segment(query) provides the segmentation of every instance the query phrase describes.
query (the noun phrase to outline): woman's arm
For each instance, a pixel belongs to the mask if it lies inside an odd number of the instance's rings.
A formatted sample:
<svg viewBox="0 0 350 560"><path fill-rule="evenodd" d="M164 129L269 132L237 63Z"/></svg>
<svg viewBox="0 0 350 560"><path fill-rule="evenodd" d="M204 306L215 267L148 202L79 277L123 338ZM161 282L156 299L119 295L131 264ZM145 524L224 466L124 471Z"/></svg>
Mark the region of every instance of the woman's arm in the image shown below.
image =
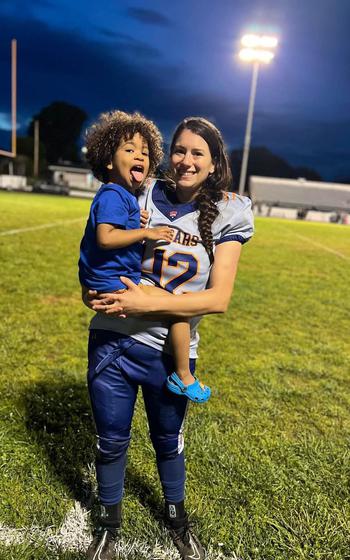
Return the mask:
<svg viewBox="0 0 350 560"><path fill-rule="evenodd" d="M216 249L214 262L210 277L209 288L199 292L191 292L180 295L167 294L161 297L146 295L141 288L126 278L121 279L129 289L122 294L108 294L100 299L91 300L92 308L97 311L103 311L107 314L119 314L121 307L125 316L137 316L166 318L170 316L182 318L187 318L198 315L216 313L222 313L226 311L231 297L241 251L241 244L235 240L220 244Z"/></svg>

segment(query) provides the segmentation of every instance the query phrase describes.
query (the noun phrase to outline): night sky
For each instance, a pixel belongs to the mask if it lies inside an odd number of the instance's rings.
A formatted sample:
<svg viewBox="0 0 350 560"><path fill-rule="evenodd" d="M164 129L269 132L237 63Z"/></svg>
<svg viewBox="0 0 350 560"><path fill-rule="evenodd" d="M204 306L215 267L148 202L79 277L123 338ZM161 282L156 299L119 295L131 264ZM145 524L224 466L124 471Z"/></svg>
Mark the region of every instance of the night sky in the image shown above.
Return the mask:
<svg viewBox="0 0 350 560"><path fill-rule="evenodd" d="M29 0L0 0L0 130L1 148L9 150L10 96L10 41L13 36L18 39L18 61L19 89L18 106L20 134L25 134L29 119L44 106L56 100L66 101L85 109L91 121L102 111L117 108L129 111L138 110L156 121L167 143L178 121L188 115L201 115L212 119L221 130L229 148L241 147L243 142L252 67L239 61L236 55L241 35L247 31L272 32L279 36L280 42L275 60L268 66L262 68L259 76L252 142L253 146L265 146L294 165L313 167L327 180L350 176L350 0L174 0L133 0Z"/></svg>

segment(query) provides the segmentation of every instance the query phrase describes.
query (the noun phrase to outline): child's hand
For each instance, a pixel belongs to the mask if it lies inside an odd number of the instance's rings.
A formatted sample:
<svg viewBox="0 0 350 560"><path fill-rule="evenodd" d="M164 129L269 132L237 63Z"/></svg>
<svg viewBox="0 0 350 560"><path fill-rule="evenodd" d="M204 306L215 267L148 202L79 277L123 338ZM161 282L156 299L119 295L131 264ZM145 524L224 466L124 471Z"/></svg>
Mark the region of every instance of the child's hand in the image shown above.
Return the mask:
<svg viewBox="0 0 350 560"><path fill-rule="evenodd" d="M141 209L140 214L140 226L141 228L145 228L147 226L149 219L150 215L149 211L145 210L146 209Z"/></svg>
<svg viewBox="0 0 350 560"><path fill-rule="evenodd" d="M145 236L146 239L157 240L164 240L170 242L172 241L174 233L173 229L167 226L158 226L160 227L151 228L147 229L146 238Z"/></svg>

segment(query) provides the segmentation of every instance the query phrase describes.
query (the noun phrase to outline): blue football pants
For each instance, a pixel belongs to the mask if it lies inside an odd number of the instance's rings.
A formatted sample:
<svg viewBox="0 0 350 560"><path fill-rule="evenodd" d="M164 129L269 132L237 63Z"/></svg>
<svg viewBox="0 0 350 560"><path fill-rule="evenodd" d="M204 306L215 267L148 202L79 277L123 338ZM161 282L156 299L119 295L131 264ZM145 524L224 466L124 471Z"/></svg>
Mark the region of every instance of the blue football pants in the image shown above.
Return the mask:
<svg viewBox="0 0 350 560"><path fill-rule="evenodd" d="M112 505L121 501L123 493L127 449L129 445L131 425L138 389L141 385L147 415L151 440L156 454L157 465L165 500L175 503L184 500L185 471L183 444L183 428L188 402L187 398L176 395L168 391L165 386L166 377L175 370L172 356L141 343L128 336L106 330L90 330L88 357L88 385L98 439L98 450L96 462L96 469L100 500L103 505ZM191 373L195 371L195 360L191 359L190 364Z"/></svg>

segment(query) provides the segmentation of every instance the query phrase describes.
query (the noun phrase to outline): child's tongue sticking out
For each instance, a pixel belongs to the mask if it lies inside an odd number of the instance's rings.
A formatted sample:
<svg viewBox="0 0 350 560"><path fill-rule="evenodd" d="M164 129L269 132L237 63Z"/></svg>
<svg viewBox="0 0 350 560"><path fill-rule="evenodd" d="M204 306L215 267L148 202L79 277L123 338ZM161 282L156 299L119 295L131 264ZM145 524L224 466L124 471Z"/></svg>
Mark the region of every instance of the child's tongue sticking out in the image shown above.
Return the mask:
<svg viewBox="0 0 350 560"><path fill-rule="evenodd" d="M131 170L131 175L134 180L135 181L141 183L144 177L144 172L139 169L134 168L132 169Z"/></svg>

